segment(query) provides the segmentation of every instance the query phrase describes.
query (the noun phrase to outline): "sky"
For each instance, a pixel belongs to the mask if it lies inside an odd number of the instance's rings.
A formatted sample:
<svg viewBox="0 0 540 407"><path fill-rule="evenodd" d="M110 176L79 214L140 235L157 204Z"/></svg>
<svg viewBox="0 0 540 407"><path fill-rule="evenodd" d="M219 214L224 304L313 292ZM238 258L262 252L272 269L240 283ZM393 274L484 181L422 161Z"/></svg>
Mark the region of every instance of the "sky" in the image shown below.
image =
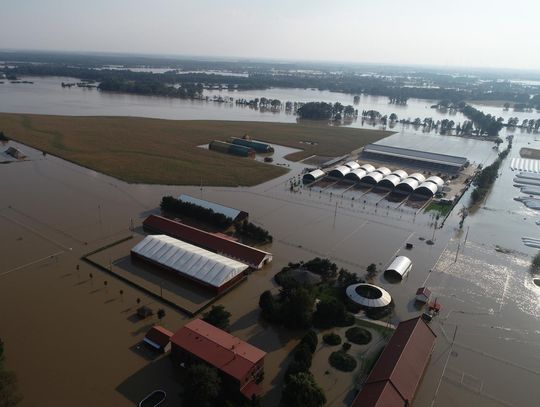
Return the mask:
<svg viewBox="0 0 540 407"><path fill-rule="evenodd" d="M540 0L328 0L92 0L0 0L0 49L106 52L190 56L220 57L391 64L509 68L540 70L540 55L537 42L540 37Z"/></svg>

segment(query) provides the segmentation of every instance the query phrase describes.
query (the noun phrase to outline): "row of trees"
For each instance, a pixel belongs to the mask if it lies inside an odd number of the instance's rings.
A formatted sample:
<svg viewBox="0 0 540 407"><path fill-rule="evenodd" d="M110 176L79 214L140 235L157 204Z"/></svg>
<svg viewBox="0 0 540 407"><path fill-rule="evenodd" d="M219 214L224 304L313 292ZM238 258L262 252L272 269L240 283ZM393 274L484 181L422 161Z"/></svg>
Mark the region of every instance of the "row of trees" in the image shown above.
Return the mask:
<svg viewBox="0 0 540 407"><path fill-rule="evenodd" d="M483 200L491 188L498 176L498 172L503 161L506 158L510 151L512 146L512 139L509 138L508 144L505 150L499 153L498 158L490 165L482 169L473 182L474 188L471 194L470 207L471 207Z"/></svg>
<svg viewBox="0 0 540 407"><path fill-rule="evenodd" d="M299 406L308 407L322 407L326 402L326 397L323 390L316 382L310 370L313 356L318 344L318 339L317 334L310 329L303 337L300 342L295 348L292 355L293 359L290 363L286 371L284 380L285 382L280 403L280 407L295 407Z"/></svg>
<svg viewBox="0 0 540 407"><path fill-rule="evenodd" d="M490 137L497 137L499 132L503 126L503 119L494 117L490 114L485 114L481 111L467 104L461 109L462 113L473 122L480 134L486 134Z"/></svg>
<svg viewBox="0 0 540 407"><path fill-rule="evenodd" d="M184 83L180 86L177 87L165 84L153 79L149 80L141 80L133 81L120 78L110 78L102 81L98 86L98 90L105 91L129 93L144 95L161 96L173 97L187 99L201 98L203 93L203 85L200 83Z"/></svg>
<svg viewBox="0 0 540 407"><path fill-rule="evenodd" d="M203 221L204 221L217 227L223 229L229 228L233 223L234 220L220 213L216 213L212 209L208 209L192 203L182 201L171 196L163 196L160 206L162 211L181 216L186 216Z"/></svg>

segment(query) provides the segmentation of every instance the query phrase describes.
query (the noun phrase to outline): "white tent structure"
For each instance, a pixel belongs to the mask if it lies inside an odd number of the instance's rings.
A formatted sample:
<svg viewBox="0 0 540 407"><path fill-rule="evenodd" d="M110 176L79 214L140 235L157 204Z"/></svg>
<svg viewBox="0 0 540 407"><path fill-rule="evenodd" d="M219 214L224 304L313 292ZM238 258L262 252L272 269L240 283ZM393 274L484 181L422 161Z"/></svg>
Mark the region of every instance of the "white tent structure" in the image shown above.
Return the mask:
<svg viewBox="0 0 540 407"><path fill-rule="evenodd" d="M414 190L414 193L418 195L428 196L432 196L436 194L438 189L436 184L429 182L425 181L427 182L424 182L420 185Z"/></svg>
<svg viewBox="0 0 540 407"><path fill-rule="evenodd" d="M383 307L388 305L391 303L392 299L389 293L385 290L377 286L369 284L362 283L348 286L346 292L347 297L353 302L364 307L373 308Z"/></svg>
<svg viewBox="0 0 540 407"><path fill-rule="evenodd" d="M384 188L387 189L393 189L399 184L401 180L400 177L394 174L391 174L386 176L378 183L378 187Z"/></svg>
<svg viewBox="0 0 540 407"><path fill-rule="evenodd" d="M423 174L419 173L414 173L408 176L409 179L415 179L419 184L425 181L425 176Z"/></svg>
<svg viewBox="0 0 540 407"><path fill-rule="evenodd" d="M424 181L427 182L433 183L437 186L438 190L441 190L443 188L444 184L444 180L441 178L437 176L430 176Z"/></svg>
<svg viewBox="0 0 540 407"><path fill-rule="evenodd" d="M388 267L385 271L385 275L394 279L402 280L405 275L412 269L412 262L408 257L404 256L397 256Z"/></svg>
<svg viewBox="0 0 540 407"><path fill-rule="evenodd" d="M391 170L389 168L385 167L379 167L373 172L378 172L384 176L391 174Z"/></svg>
<svg viewBox="0 0 540 407"><path fill-rule="evenodd" d="M384 175L377 171L373 171L364 176L361 180L362 183L371 184L376 184L380 182L383 179Z"/></svg>
<svg viewBox="0 0 540 407"><path fill-rule="evenodd" d="M352 171L350 167L342 165L335 168L329 172L329 176L334 177L341 178L345 176Z"/></svg>
<svg viewBox="0 0 540 407"><path fill-rule="evenodd" d="M396 187L396 192L411 193L419 186L419 182L415 179L409 177L399 183Z"/></svg>
<svg viewBox="0 0 540 407"><path fill-rule="evenodd" d="M319 179L325 175L325 172L320 169L316 169L308 173L303 176L303 181L309 183L309 182L313 182L318 179Z"/></svg>
<svg viewBox="0 0 540 407"><path fill-rule="evenodd" d="M242 263L174 238L164 235L149 235L136 245L130 252L135 255L151 262L157 265L174 271L181 275L218 289L244 272L249 267Z"/></svg>
<svg viewBox="0 0 540 407"><path fill-rule="evenodd" d="M350 161L346 163L345 162L345 166L349 167L351 170L355 170L361 167L360 166L356 161Z"/></svg>
<svg viewBox="0 0 540 407"><path fill-rule="evenodd" d="M364 169L367 173L375 171L375 167L372 165L367 163L362 165L361 164L360 168Z"/></svg>
<svg viewBox="0 0 540 407"><path fill-rule="evenodd" d="M396 175L397 176L402 180L406 179L408 176L407 172L406 172L403 170L399 169L392 172L392 175Z"/></svg>
<svg viewBox="0 0 540 407"><path fill-rule="evenodd" d="M363 169L360 168L353 170L344 177L347 179L356 182L358 182L368 173Z"/></svg>

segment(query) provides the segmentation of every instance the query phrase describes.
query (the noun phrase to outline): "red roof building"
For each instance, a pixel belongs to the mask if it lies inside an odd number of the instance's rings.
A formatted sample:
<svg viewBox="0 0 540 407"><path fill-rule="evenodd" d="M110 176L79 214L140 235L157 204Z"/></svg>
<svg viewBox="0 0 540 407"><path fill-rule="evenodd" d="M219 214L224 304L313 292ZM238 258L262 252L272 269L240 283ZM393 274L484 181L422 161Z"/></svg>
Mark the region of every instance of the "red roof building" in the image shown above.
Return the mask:
<svg viewBox="0 0 540 407"><path fill-rule="evenodd" d="M352 407L389 407L410 406L428 363L436 340L436 336L426 323L419 317L401 322L373 368L365 384L352 403Z"/></svg>
<svg viewBox="0 0 540 407"><path fill-rule="evenodd" d="M264 363L265 352L200 319L195 319L188 323L171 337L171 356L175 364L182 366L194 363L203 362L215 368L220 372L224 384L237 389L249 399L254 395L261 395L262 389L257 383L262 376Z"/></svg>
<svg viewBox="0 0 540 407"><path fill-rule="evenodd" d="M144 342L154 349L161 352L167 352L170 348L170 339L173 335L173 333L166 329L160 326L155 325L149 330L144 339Z"/></svg>
<svg viewBox="0 0 540 407"><path fill-rule="evenodd" d="M143 221L143 228L152 233L164 234L197 246L248 265L253 268L259 269L272 260L272 254L223 237L219 235L210 233L164 217L156 215L151 215Z"/></svg>

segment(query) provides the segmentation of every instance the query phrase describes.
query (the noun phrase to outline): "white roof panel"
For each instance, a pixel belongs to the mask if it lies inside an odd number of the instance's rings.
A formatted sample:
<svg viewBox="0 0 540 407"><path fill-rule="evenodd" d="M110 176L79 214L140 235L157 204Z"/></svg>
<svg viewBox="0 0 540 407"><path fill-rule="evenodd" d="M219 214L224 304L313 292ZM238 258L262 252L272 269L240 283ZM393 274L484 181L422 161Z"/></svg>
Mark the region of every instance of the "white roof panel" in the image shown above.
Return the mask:
<svg viewBox="0 0 540 407"><path fill-rule="evenodd" d="M164 235L149 235L135 246L132 251L140 256L148 259L168 267L180 273L185 274L210 285L217 287L221 286L246 270L248 266L239 262L171 237Z"/></svg>

